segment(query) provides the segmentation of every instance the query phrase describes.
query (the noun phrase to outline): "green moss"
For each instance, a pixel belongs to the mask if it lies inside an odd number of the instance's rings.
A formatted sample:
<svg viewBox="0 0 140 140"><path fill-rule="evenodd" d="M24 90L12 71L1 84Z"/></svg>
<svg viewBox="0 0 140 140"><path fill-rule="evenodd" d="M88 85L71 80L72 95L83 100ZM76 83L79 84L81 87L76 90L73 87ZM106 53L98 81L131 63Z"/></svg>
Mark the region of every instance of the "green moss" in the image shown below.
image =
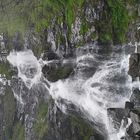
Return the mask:
<svg viewBox="0 0 140 140"><path fill-rule="evenodd" d="M76 10L77 12L78 8L81 8L84 1L85 0L75 0L77 1L73 0L62 0L65 2L63 2L65 9L65 14L66 20L70 31L71 29L71 24L73 23L76 16Z"/></svg>
<svg viewBox="0 0 140 140"><path fill-rule="evenodd" d="M79 134L78 134L82 139L80 140L89 140L92 135L93 135L93 131L92 127L82 120L82 119L74 117L73 115L71 118L71 123L72 127L78 130Z"/></svg>
<svg viewBox="0 0 140 140"><path fill-rule="evenodd" d="M126 8L126 4L124 0L107 0L108 7L108 11L111 17L113 31L114 37L114 41L120 43L125 42L125 35L127 31L129 23L130 19L129 21L130 17L128 16L128 12Z"/></svg>
<svg viewBox="0 0 140 140"><path fill-rule="evenodd" d="M2 0L1 3L2 6L3 4L3 8L4 9L0 8L1 12L0 10L0 32L5 32L5 30L8 31L9 34L12 35L16 32L19 32L24 34L26 29L26 24L27 18L25 21L24 18L22 16L21 11L22 13L23 4L21 7L20 3L18 6L14 1L12 2L9 0ZM25 18L25 15L24 16Z"/></svg>
<svg viewBox="0 0 140 140"><path fill-rule="evenodd" d="M6 78L9 79L11 78L12 74L11 72L9 63L5 62L7 63L3 62L0 62L0 74L5 75L6 75Z"/></svg>
<svg viewBox="0 0 140 140"><path fill-rule="evenodd" d="M76 15L76 11L81 7L84 1L85 0L57 0L59 1L53 0L33 0L31 1L27 0L16 2L15 1L11 2L10 0L2 0L2 3L0 3L4 6L4 10L0 13L0 17L1 19L0 24L1 30L6 29L12 34L17 31L21 32L25 32L26 28L26 27L30 26L30 25L35 27L36 31L39 31L43 29L48 27L48 25L50 25L51 20L55 18L57 19L58 24L60 24L65 21L69 28L70 31L71 29L71 25L73 22ZM10 3L10 5L7 5L7 3Z"/></svg>
<svg viewBox="0 0 140 140"><path fill-rule="evenodd" d="M42 102L41 104L41 101L37 109L36 116L36 120L33 125L33 128L35 136L37 140L41 140L43 137L47 132L47 127L48 129L47 123L47 119L48 105L46 103Z"/></svg>
<svg viewBox="0 0 140 140"><path fill-rule="evenodd" d="M112 39L112 35L109 33L103 33L105 34L101 34L100 37L100 41L104 43L105 44L111 43Z"/></svg>
<svg viewBox="0 0 140 140"><path fill-rule="evenodd" d="M11 140L24 140L25 139L24 130L24 126L20 123L22 122L17 122L14 127L13 130L13 135Z"/></svg>
<svg viewBox="0 0 140 140"><path fill-rule="evenodd" d="M80 28L80 33L81 35L85 35L87 32L89 28L88 25L88 24L85 20L83 21L82 22Z"/></svg>
<svg viewBox="0 0 140 140"><path fill-rule="evenodd" d="M39 59L43 51L43 48L40 44L39 46L33 47L32 50L33 51L35 56Z"/></svg>

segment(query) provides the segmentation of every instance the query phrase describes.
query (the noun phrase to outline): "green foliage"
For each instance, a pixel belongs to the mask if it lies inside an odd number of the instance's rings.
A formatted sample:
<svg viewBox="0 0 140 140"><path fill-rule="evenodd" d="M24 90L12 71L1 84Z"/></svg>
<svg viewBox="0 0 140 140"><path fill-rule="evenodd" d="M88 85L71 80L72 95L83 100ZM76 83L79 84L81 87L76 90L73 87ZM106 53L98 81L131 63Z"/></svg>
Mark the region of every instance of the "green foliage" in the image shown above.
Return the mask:
<svg viewBox="0 0 140 140"><path fill-rule="evenodd" d="M125 41L125 34L128 28L129 23L129 19L130 17L128 16L128 12L126 8L126 4L124 0L107 0L108 7L109 7L108 11L110 14L112 23L113 31L115 36L114 37L116 41L121 43Z"/></svg>
<svg viewBox="0 0 140 140"><path fill-rule="evenodd" d="M47 123L47 119L48 105L45 103L43 102L39 104L36 114L36 120L33 125L33 128L35 136L37 140L41 140L43 138L44 134L48 133L47 132L47 126L48 128Z"/></svg>

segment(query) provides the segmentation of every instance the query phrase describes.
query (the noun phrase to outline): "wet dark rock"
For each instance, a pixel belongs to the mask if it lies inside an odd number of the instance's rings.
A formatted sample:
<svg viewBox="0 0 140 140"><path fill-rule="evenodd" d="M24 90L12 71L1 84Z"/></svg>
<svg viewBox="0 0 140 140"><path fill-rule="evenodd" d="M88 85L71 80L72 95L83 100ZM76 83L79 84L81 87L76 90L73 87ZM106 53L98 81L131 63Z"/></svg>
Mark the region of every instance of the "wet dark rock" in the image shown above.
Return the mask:
<svg viewBox="0 0 140 140"><path fill-rule="evenodd" d="M130 102L126 102L125 105L125 109L133 109L134 107L134 103Z"/></svg>
<svg viewBox="0 0 140 140"><path fill-rule="evenodd" d="M74 67L73 64L68 64L70 63L66 64L62 64L61 62L55 63L55 62L49 65L45 65L42 69L42 71L45 77L50 81L54 82L60 79L64 79L70 76L70 74L72 74L74 68L72 67Z"/></svg>
<svg viewBox="0 0 140 140"><path fill-rule="evenodd" d="M130 113L130 117L132 122L135 123L140 123L140 114L137 114L139 113L135 110L132 110Z"/></svg>
<svg viewBox="0 0 140 140"><path fill-rule="evenodd" d="M49 60L47 61L51 60L54 60L59 59L58 55L54 52L52 50L48 50L50 51L45 52L42 59L45 60Z"/></svg>
<svg viewBox="0 0 140 140"><path fill-rule="evenodd" d="M125 115L125 109L121 108L110 108L106 110L108 111L107 112L110 119L112 119L114 126L114 128L118 129L118 131L121 125L121 122Z"/></svg>
<svg viewBox="0 0 140 140"><path fill-rule="evenodd" d="M23 38L21 34L22 33L17 32L14 37L13 40L13 46L16 51L20 51L23 50L24 46L23 44L24 44L23 42Z"/></svg>
<svg viewBox="0 0 140 140"><path fill-rule="evenodd" d="M134 103L130 102L126 102L125 105L125 115L126 117L130 117L130 113L129 115L130 111L131 110L134 108Z"/></svg>
<svg viewBox="0 0 140 140"><path fill-rule="evenodd" d="M131 79L135 79L135 78L140 76L140 71L139 73L140 69L140 54L138 53L134 53L130 56L129 61L129 69L128 74L133 78Z"/></svg>
<svg viewBox="0 0 140 140"><path fill-rule="evenodd" d="M131 122L130 126L126 129L126 132L128 135L133 137L134 135L133 128L133 124Z"/></svg>
<svg viewBox="0 0 140 140"><path fill-rule="evenodd" d="M134 103L135 107L140 107L140 91L137 87L136 89L134 89L132 94L130 98L130 102Z"/></svg>
<svg viewBox="0 0 140 140"><path fill-rule="evenodd" d="M139 135L140 137L140 123L135 123L137 122L133 123L133 130L135 135Z"/></svg>
<svg viewBox="0 0 140 140"><path fill-rule="evenodd" d="M128 136L131 136L127 138L126 136L126 140L130 140L128 139L132 140L130 139L135 140L139 139L137 140L139 140L140 136L140 115L139 108L135 108L134 106L134 110L133 108L130 112L130 118L132 122L130 126L127 128L126 132Z"/></svg>

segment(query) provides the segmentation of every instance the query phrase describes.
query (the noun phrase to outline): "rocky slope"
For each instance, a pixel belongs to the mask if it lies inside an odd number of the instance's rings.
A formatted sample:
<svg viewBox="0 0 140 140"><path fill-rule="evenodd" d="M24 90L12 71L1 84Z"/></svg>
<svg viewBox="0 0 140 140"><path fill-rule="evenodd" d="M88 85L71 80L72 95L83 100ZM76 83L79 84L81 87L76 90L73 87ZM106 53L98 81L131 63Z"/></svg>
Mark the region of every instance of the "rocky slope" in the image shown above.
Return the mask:
<svg viewBox="0 0 140 140"><path fill-rule="evenodd" d="M103 135L97 131L90 121L84 118L81 112L72 105L71 106L67 114L61 111L50 96L46 88L40 84L36 87L29 89L25 86L24 82L17 76L17 69L9 64L6 59L7 56L11 50L20 51L26 49L31 49L37 58L41 58L44 60L56 60L57 62L43 67L42 71L44 75L49 81L54 82L60 79L64 79L73 74L75 65L71 60L66 63L62 63L64 58L75 58L77 47L81 47L87 44L96 44L105 48L108 53L114 44L123 44L131 41L132 43L139 40L139 32L137 29L138 26L140 13L138 1L128 0L129 1L121 0L116 0L115 2L112 0L77 0L76 2L73 0L60 0L56 2L52 0L39 1L36 6L36 1L20 0L16 0L12 2L8 0L2 0L0 8L0 16L2 20L0 23L0 72L1 76L0 81L0 140L104 140ZM132 102L126 104L127 115L122 113L121 118L131 118L132 124L127 128L128 136L125 140L134 140L139 138L140 129L139 122L139 99L137 97L139 90L135 89L130 101ZM139 76L139 65L135 64L133 69L128 72L134 79ZM139 54L134 54L134 59L132 60L138 62Z"/></svg>

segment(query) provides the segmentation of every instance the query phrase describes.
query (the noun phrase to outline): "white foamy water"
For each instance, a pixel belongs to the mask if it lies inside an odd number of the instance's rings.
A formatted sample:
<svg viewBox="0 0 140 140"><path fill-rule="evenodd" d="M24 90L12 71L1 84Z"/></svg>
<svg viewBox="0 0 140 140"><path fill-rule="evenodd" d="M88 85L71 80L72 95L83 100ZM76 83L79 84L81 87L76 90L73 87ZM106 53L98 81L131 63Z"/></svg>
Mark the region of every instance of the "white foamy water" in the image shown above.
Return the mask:
<svg viewBox="0 0 140 140"><path fill-rule="evenodd" d="M56 83L52 83L51 86L50 92L53 98L56 102L62 99L66 100L67 103L72 103L79 107L87 118L91 120L96 124L102 124L102 127L105 127L108 131L108 139L111 140L120 140L120 135L124 134L125 128L122 129L122 127L118 130L113 131L113 124L109 125L107 113L107 108L122 108L125 106L125 102L128 101L131 94L131 78L127 75L128 67L129 55L121 54L122 55L114 54L112 55L109 60L107 60L100 62L97 57L96 59L93 55L87 54L89 55L84 55L77 58L77 67L78 65L81 69L84 67L91 67L91 66L86 60L90 61L88 60L98 61L98 63L101 63L92 77L85 79L80 72L76 74L75 78L71 78L64 80L60 80ZM85 74L86 76L86 71Z"/></svg>
<svg viewBox="0 0 140 140"><path fill-rule="evenodd" d="M33 84L38 83L40 81L41 75L41 67L38 60L37 59L34 55L32 51L30 50L24 50L26 51L14 52L16 51L10 52L9 56L7 56L7 60L15 67L17 67L18 71L18 77L20 77L24 82L28 88L31 88Z"/></svg>
<svg viewBox="0 0 140 140"><path fill-rule="evenodd" d="M113 125L109 123L109 120L107 114L107 108L123 108L125 104L125 101L128 101L131 94L131 80L127 73L128 67L129 55L125 55L125 53L113 53L109 56L101 57L96 53L91 54L89 53L84 55L78 56L76 61L77 69L75 69L75 75L65 80L60 80L54 83L50 83L50 94L56 103L63 112L66 112L67 107L60 103L62 99L68 105L73 104L82 111L85 116L88 119L94 122L95 125L99 125L102 127L101 131L106 129L108 134L108 140L119 140L124 134L125 128L120 127L120 130L114 130ZM39 83L41 76L41 65L31 50L27 50L22 52L11 52L7 58L10 63L14 66L18 68L18 75L24 82L28 88L31 88L33 84ZM95 72L89 77L85 75L93 71L94 67L96 68ZM45 64L49 64L49 62L41 62ZM87 71L87 68L92 70ZM18 98L21 100L23 99ZM47 87L48 90L48 86Z"/></svg>

